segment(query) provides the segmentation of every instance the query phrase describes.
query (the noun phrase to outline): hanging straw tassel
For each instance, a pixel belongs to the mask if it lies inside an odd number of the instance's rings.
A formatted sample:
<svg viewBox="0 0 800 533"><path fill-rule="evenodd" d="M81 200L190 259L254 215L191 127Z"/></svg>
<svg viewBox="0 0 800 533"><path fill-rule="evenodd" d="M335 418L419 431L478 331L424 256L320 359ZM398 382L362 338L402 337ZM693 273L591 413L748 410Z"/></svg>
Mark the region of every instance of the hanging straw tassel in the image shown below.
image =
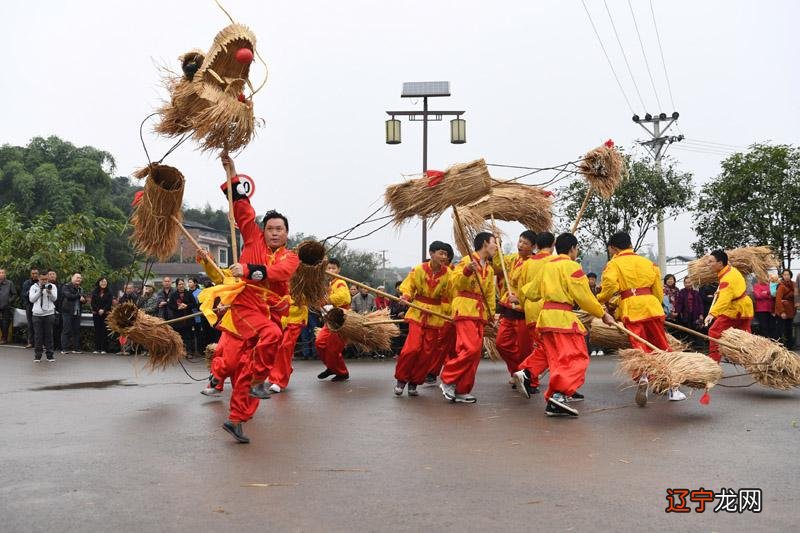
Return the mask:
<svg viewBox="0 0 800 533"><path fill-rule="evenodd" d="M620 153L614 146L614 142L610 139L602 145L592 150L586 154L578 166L578 170L587 181L587 191L575 221L571 229L571 233L575 233L584 214L592 194L596 192L605 199L609 199L622 182L627 172L625 162Z"/></svg>
<svg viewBox="0 0 800 533"><path fill-rule="evenodd" d="M734 364L742 366L760 384L767 387L782 390L787 390L800 386L800 357L773 340L733 328L722 331L721 337L720 350L725 357Z"/></svg>
<svg viewBox="0 0 800 533"><path fill-rule="evenodd" d="M387 187L385 193L385 203L393 212L395 225L399 225L408 219L418 216L424 219L439 216L451 206L462 206L477 201L491 193L492 181L484 160L480 159L468 163L455 165L443 172L430 171L423 177Z"/></svg>
<svg viewBox="0 0 800 533"><path fill-rule="evenodd" d="M299 244L295 250L300 260L298 267L290 281L290 294L294 303L298 305L308 305L314 307L318 306L324 301L328 294L328 286L326 274L327 262L324 245L314 240L305 240Z"/></svg>
<svg viewBox="0 0 800 533"><path fill-rule="evenodd" d="M704 354L688 352L666 352L659 350L648 353L638 349L624 349L619 352L620 362L618 374L626 377L647 374L649 385L655 393L662 394L681 385L692 388L710 390L722 377L721 366Z"/></svg>
<svg viewBox="0 0 800 533"><path fill-rule="evenodd" d="M172 328L160 319L146 314L129 301L113 308L105 320L109 329L139 345L147 349L149 355L146 366L150 371L163 370L173 365L186 356L185 348L181 336Z"/></svg>
<svg viewBox="0 0 800 533"><path fill-rule="evenodd" d="M769 270L776 269L781 265L772 249L766 245L756 247L743 247L725 251L728 255L729 264L737 269L745 276L752 274L760 281L764 282L768 280ZM718 282L718 275L711 267L712 256L707 255L689 263L687 279L694 285L700 285Z"/></svg>
<svg viewBox="0 0 800 533"><path fill-rule="evenodd" d="M181 222L183 216L181 211L185 180L180 171L173 167L153 163L133 173L135 178L146 178L144 189L135 204L131 222L133 228L132 239L138 251L163 261L172 256L177 248L180 229L173 221Z"/></svg>
<svg viewBox="0 0 800 533"><path fill-rule="evenodd" d="M400 335L400 330L397 324L392 321L388 320L389 314L388 308L363 315L350 310L344 310L340 308L333 308L332 310L324 314L323 318L331 331L340 335L346 342L354 344L366 351L391 351L392 339Z"/></svg>

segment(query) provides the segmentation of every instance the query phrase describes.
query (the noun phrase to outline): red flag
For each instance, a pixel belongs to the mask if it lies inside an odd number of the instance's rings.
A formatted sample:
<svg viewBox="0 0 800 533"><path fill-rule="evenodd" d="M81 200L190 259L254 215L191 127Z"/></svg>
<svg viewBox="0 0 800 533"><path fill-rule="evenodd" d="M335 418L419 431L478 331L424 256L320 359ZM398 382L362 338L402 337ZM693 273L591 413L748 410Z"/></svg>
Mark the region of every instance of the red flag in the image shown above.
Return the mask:
<svg viewBox="0 0 800 533"><path fill-rule="evenodd" d="M433 187L443 182L444 177L445 173L441 171L433 170L429 170L425 172L425 175L428 179L428 187Z"/></svg>

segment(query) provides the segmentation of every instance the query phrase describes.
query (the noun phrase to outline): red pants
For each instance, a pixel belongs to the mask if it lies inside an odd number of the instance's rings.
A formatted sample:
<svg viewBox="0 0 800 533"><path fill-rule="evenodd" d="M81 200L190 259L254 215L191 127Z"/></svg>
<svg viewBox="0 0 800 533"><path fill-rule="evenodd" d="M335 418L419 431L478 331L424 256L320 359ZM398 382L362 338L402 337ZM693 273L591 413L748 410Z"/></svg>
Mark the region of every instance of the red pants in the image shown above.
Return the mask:
<svg viewBox="0 0 800 533"><path fill-rule="evenodd" d="M550 376L547 390L545 394L545 400L549 399L556 391L568 396L573 394L584 384L586 370L589 364L589 357L584 335L580 333L567 333L545 331L540 334L550 367Z"/></svg>
<svg viewBox="0 0 800 533"><path fill-rule="evenodd" d="M528 326L529 336L532 340L532 348L529 355L519 364L519 369L528 371L530 375L530 384L535 387L539 387L539 377L543 372L549 368L546 351L545 351L541 336L536 330L536 324L534 323Z"/></svg>
<svg viewBox="0 0 800 533"><path fill-rule="evenodd" d="M409 328L407 337L396 364L395 377L398 381L419 385L423 384L436 358L439 347L440 328L423 327L418 322L408 321Z"/></svg>
<svg viewBox="0 0 800 533"><path fill-rule="evenodd" d="M211 372L220 383L217 388L222 391L222 383L226 378L230 378L233 384L233 375L239 365L239 361L243 353L247 350L249 355L255 345L255 338L249 339L242 339L226 331L222 331L211 365Z"/></svg>
<svg viewBox="0 0 800 533"><path fill-rule="evenodd" d="M497 348L501 356L506 363L509 375L519 370L519 366L522 362L529 354L531 350L531 339L524 319L515 319L503 317L500 322L497 334L496 343Z"/></svg>
<svg viewBox="0 0 800 533"><path fill-rule="evenodd" d="M288 324L284 332L275 360L274 360L269 373L269 382L277 385L282 389L287 387L293 370L292 365L292 361L296 344L300 334L305 326L301 324Z"/></svg>
<svg viewBox="0 0 800 533"><path fill-rule="evenodd" d="M441 375L442 382L446 384L456 384L456 394L468 394L474 386L475 376L482 355L484 323L480 320L466 320L459 320L455 321L456 341L456 357L445 362Z"/></svg>
<svg viewBox="0 0 800 533"><path fill-rule="evenodd" d="M439 330L438 348L432 360L432 365L427 374L438 376L441 372L446 360L453 358L455 355L455 345L456 339L455 326L453 322L447 321Z"/></svg>
<svg viewBox="0 0 800 533"><path fill-rule="evenodd" d="M670 347L664 327L665 317L654 317L644 320L631 322L623 318L623 324L627 329L648 341L662 350L669 351ZM630 342L632 347L649 353L653 350L633 337L629 336Z"/></svg>
<svg viewBox="0 0 800 533"><path fill-rule="evenodd" d="M716 317L709 329L708 335L713 338L720 338L722 333L729 328L733 328L748 332L751 332L751 324L752 318L733 318L722 315ZM709 342L709 357L719 362L721 358L718 344L714 342Z"/></svg>
<svg viewBox="0 0 800 533"><path fill-rule="evenodd" d="M233 386L230 402L230 411L229 418L232 423L246 422L252 418L258 408L259 400L250 396L250 391L253 381L254 357L253 359L252 350L241 352L241 356L231 378Z"/></svg>
<svg viewBox="0 0 800 533"><path fill-rule="evenodd" d="M338 375L349 375L343 356L343 351L345 347L345 343L339 335L330 331L326 324L320 331L316 339L316 347L318 356L327 369Z"/></svg>

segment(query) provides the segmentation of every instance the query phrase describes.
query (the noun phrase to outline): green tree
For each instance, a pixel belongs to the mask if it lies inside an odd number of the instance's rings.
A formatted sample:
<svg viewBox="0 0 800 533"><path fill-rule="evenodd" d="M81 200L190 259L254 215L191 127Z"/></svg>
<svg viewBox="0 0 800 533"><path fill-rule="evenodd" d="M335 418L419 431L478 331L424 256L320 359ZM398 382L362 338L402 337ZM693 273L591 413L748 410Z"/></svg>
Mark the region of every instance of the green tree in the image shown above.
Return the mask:
<svg viewBox="0 0 800 533"><path fill-rule="evenodd" d="M693 245L694 251L699 255L715 248L729 249L744 246L769 245L779 254L783 268L790 268L793 256L797 255L797 240L800 233L800 213L797 200L800 196L800 148L789 145L754 144L747 152L733 154L721 162L722 173L703 186L694 210L698 240Z"/></svg>
<svg viewBox="0 0 800 533"><path fill-rule="evenodd" d="M119 222L83 214L74 215L64 222L54 224L52 216L46 213L37 216L29 222L24 221L13 204L0 208L0 232L4 237L0 242L0 265L7 269L10 278L19 280L26 278L29 267L51 268L57 271L62 277L76 271L82 273L86 279L93 281L104 275L112 281L122 279L128 272L113 271L101 257L83 252L82 247L87 243L98 241L108 234L119 233L123 225Z"/></svg>
<svg viewBox="0 0 800 533"><path fill-rule="evenodd" d="M678 214L689 207L692 196L692 173L679 171L671 161L662 162L662 170L658 170L652 161L634 158L625 155L628 175L610 199L606 200L596 194L591 196L576 233L583 248L590 250L605 250L605 244L612 235L619 231L630 232L635 251L640 248L646 236L659 222L659 211L667 219ZM569 231L585 197L588 185L582 178L561 189L558 195L564 210L559 214L563 230Z"/></svg>

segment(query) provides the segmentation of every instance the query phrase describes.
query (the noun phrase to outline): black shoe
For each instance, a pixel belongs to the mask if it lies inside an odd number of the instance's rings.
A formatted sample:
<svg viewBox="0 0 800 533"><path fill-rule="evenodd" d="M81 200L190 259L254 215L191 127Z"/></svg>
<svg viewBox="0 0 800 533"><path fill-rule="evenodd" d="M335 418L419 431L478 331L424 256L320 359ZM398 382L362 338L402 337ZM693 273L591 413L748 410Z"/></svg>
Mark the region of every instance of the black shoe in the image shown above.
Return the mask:
<svg viewBox="0 0 800 533"><path fill-rule="evenodd" d="M243 433L242 423L233 424L232 422L226 421L222 427L236 439L240 443L249 443L250 439Z"/></svg>
<svg viewBox="0 0 800 533"><path fill-rule="evenodd" d="M251 386L249 395L254 398L263 399L261 400L270 399L271 393L265 385L265 383L261 383L257 385Z"/></svg>
<svg viewBox="0 0 800 533"><path fill-rule="evenodd" d="M330 381L335 382L341 382L348 381L349 379L349 373L347 374L339 375L335 375L335 377Z"/></svg>
<svg viewBox="0 0 800 533"><path fill-rule="evenodd" d="M215 388L219 385L220 381L212 374L209 377L209 387L214 388Z"/></svg>
<svg viewBox="0 0 800 533"><path fill-rule="evenodd" d="M548 408L552 406L551 410L546 409L545 413L549 416L560 416L559 412L570 416L577 417L579 414L575 408L569 406L565 397L562 393L556 392L548 400Z"/></svg>
<svg viewBox="0 0 800 533"><path fill-rule="evenodd" d="M428 374L425 379L424 385L428 386L431 385L436 385L437 383L437 378L436 376L432 374Z"/></svg>
<svg viewBox="0 0 800 533"><path fill-rule="evenodd" d="M333 375L335 375L335 373L330 370L326 368L322 373L318 374L317 378L321 380L325 379Z"/></svg>
<svg viewBox="0 0 800 533"><path fill-rule="evenodd" d="M566 401L569 403L574 402L579 402L584 400L586 398L582 394L576 391L575 393L574 393L570 396L566 397Z"/></svg>

